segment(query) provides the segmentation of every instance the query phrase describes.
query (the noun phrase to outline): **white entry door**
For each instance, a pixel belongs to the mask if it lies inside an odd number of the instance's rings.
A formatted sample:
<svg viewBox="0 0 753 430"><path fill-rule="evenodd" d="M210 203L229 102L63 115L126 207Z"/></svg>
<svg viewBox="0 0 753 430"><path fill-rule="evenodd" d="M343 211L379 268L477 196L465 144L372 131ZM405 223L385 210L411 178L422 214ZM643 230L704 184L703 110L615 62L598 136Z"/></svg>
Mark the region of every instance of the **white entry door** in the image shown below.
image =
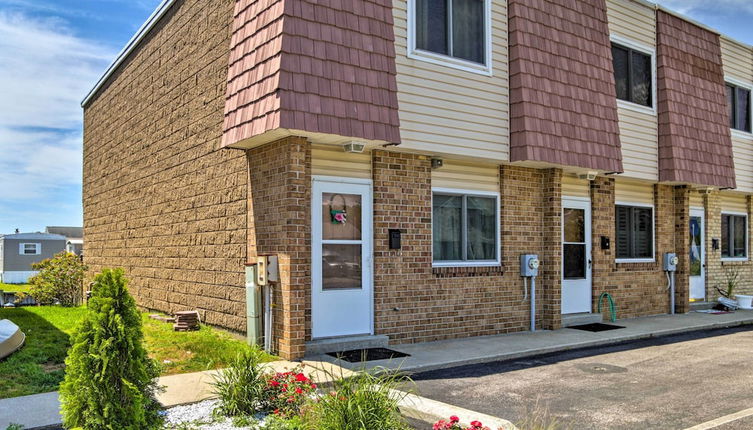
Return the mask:
<svg viewBox="0 0 753 430"><path fill-rule="evenodd" d="M590 201L587 199L562 197L562 279L561 310L562 314L583 313L590 313L592 308L591 257L591 214Z"/></svg>
<svg viewBox="0 0 753 430"><path fill-rule="evenodd" d="M313 182L312 229L312 338L321 338L350 335L369 334L373 332L372 316L373 312L372 293L372 202L370 183L353 179L329 179L315 178Z"/></svg>
<svg viewBox="0 0 753 430"><path fill-rule="evenodd" d="M689 239L690 243L689 256L689 296L691 302L702 301L706 299L705 284L705 249L704 224L705 218L703 209L690 208L690 218Z"/></svg>

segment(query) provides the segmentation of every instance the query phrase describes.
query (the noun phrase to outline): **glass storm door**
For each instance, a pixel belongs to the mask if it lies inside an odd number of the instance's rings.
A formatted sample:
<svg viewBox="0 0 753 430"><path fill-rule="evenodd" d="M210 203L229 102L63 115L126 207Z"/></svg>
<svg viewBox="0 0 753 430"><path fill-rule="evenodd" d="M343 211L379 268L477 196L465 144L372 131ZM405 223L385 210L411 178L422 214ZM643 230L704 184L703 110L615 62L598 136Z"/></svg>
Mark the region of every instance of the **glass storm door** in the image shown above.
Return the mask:
<svg viewBox="0 0 753 430"><path fill-rule="evenodd" d="M372 333L372 227L371 186L366 183L349 183L344 177L342 182L327 181L314 179L313 185L312 228L312 338L321 338Z"/></svg>
<svg viewBox="0 0 753 430"><path fill-rule="evenodd" d="M590 313L592 306L591 262L591 216L590 201L584 199L562 198L562 283L561 310L562 314L583 313Z"/></svg>
<svg viewBox="0 0 753 430"><path fill-rule="evenodd" d="M705 245L704 230L704 213L703 209L691 209L690 214L689 243L690 241L689 254L689 296L691 302L702 301L706 299L705 290L705 254L704 249Z"/></svg>

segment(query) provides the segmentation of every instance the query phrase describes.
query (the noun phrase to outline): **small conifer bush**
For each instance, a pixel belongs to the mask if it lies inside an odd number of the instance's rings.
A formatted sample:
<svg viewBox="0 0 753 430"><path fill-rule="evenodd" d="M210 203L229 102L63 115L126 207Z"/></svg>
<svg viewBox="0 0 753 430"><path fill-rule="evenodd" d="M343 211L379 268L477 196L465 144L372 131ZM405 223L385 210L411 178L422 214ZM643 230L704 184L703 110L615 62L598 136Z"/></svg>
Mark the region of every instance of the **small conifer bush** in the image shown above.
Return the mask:
<svg viewBox="0 0 753 430"><path fill-rule="evenodd" d="M126 289L127 281L121 269L104 269L94 280L87 313L73 335L73 343L66 360L66 375L60 390L64 423L67 428L80 427L86 430L102 429L145 430L160 428L162 419L159 413L160 408L155 396L157 389L155 379L159 374L157 364L148 357L143 344L141 317L134 300Z"/></svg>

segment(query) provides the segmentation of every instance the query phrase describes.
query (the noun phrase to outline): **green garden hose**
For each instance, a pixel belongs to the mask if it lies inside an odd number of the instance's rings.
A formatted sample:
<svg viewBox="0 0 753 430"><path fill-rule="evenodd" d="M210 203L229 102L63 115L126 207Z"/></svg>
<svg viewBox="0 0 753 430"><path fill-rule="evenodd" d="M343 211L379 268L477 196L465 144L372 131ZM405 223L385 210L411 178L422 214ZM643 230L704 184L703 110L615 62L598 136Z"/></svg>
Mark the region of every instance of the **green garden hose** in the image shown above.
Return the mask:
<svg viewBox="0 0 753 430"><path fill-rule="evenodd" d="M616 312L613 298L612 297L609 293L605 292L604 292L599 296L597 310L600 314L601 312L602 300L605 296L607 298L609 303L610 309L611 322L615 322L616 320Z"/></svg>

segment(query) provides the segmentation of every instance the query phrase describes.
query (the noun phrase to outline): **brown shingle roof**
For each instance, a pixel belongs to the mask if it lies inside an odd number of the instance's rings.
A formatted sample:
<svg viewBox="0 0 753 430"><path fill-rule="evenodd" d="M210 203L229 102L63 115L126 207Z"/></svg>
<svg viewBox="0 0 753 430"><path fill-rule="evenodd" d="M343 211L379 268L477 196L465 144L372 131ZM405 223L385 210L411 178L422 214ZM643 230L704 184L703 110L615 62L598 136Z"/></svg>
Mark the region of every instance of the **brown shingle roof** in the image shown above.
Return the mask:
<svg viewBox="0 0 753 430"><path fill-rule="evenodd" d="M659 155L660 181L684 182L728 188L736 187L723 69L722 65L720 40L718 35L680 18L659 10L657 14L658 71Z"/></svg>
<svg viewBox="0 0 753 430"><path fill-rule="evenodd" d="M237 0L228 81L225 128L223 146L278 128L283 128L400 143L393 22L391 0Z"/></svg>
<svg viewBox="0 0 753 430"><path fill-rule="evenodd" d="M511 161L537 161L621 173L622 166L614 79L605 1L529 0L509 0L510 44Z"/></svg>

